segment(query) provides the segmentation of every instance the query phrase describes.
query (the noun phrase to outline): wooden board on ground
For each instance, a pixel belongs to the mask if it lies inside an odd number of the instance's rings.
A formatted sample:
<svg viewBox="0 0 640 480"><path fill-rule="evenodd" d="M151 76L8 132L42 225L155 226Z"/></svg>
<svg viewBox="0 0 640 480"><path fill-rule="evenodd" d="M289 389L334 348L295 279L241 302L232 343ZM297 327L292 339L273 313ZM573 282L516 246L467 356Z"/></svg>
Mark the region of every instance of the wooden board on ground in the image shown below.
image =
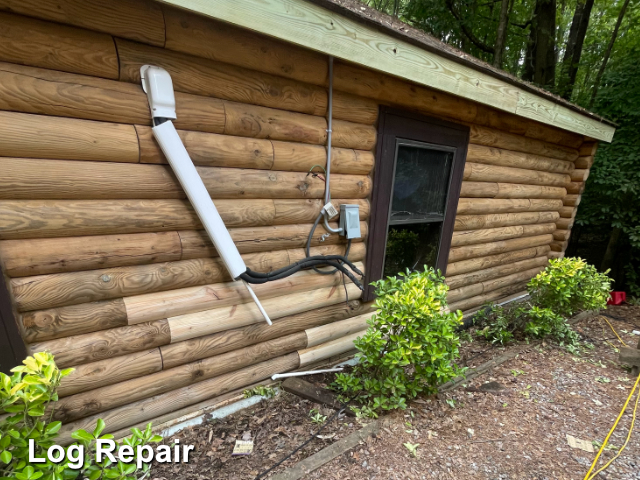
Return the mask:
<svg viewBox="0 0 640 480"><path fill-rule="evenodd" d="M331 392L299 378L291 377L282 382L282 388L286 391L308 400L331 407L336 409L340 409L342 405L335 395ZM352 416L356 415L349 409L345 409L345 414Z"/></svg>

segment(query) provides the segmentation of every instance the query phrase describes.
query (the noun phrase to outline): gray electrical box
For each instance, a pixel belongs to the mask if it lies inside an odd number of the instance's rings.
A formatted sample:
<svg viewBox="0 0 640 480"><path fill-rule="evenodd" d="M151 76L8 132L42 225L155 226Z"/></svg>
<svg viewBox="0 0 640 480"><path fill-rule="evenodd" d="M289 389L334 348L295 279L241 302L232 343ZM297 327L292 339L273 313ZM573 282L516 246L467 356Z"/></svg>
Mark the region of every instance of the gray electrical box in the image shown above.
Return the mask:
<svg viewBox="0 0 640 480"><path fill-rule="evenodd" d="M340 215L339 226L342 230L342 234L348 239L360 238L361 234L359 214L359 205L345 204L340 204Z"/></svg>

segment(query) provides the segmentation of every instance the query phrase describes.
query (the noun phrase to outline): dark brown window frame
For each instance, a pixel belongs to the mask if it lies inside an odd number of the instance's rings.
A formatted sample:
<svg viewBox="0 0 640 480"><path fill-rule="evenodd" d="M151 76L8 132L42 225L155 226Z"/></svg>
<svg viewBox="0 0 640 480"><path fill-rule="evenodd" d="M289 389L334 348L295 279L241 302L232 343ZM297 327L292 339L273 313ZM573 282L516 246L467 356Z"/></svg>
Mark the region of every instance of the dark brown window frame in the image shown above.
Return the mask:
<svg viewBox="0 0 640 480"><path fill-rule="evenodd" d="M395 164L396 139L408 140L455 149L444 217L436 266L445 274L462 182L469 140L469 127L463 125L392 108L383 106L380 110L377 137L377 143L367 247L364 301L369 301L375 298L373 288L368 284L383 277L384 259Z"/></svg>
<svg viewBox="0 0 640 480"><path fill-rule="evenodd" d="M8 374L10 369L17 365L21 364L27 353L26 348L18 327L5 277L0 270L0 372Z"/></svg>

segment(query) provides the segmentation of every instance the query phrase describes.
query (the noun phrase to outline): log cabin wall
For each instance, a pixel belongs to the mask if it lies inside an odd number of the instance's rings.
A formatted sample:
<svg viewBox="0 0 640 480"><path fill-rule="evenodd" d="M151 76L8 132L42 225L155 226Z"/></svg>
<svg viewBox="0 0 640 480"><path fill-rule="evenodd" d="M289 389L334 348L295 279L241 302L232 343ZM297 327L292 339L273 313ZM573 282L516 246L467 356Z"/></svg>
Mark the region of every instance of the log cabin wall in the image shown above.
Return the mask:
<svg viewBox="0 0 640 480"><path fill-rule="evenodd" d="M322 55L208 19L142 0L0 0L0 257L25 343L31 351L50 350L60 366L77 368L62 384L54 418L64 421L63 435L105 418L109 432L116 432L267 379L273 374L306 366L349 351L371 315L371 305L359 302L360 291L340 278L305 272L255 288L275 324L266 326L244 289L232 282L151 134L149 107L140 86L139 67L150 62L170 71L176 92L178 130L248 267L258 271L273 270L303 258L307 235L322 205L324 181L307 174L314 165L325 165L328 62ZM351 65L335 62L332 189L333 204L359 203L366 238L379 105L392 105L470 125L471 138L448 265L451 307L466 311L523 290L526 281L542 269L549 256L561 256L596 146L580 136ZM324 230L320 226L312 241L312 254L344 253L345 244L335 235L320 243ZM350 259L361 265L366 253L362 239L351 248Z"/></svg>

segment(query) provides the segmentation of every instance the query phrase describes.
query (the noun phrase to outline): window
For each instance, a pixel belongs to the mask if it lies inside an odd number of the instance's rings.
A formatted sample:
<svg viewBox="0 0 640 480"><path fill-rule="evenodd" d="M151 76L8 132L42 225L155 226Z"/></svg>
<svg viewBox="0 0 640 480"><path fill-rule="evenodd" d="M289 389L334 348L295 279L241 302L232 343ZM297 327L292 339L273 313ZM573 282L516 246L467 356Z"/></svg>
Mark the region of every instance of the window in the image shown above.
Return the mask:
<svg viewBox="0 0 640 480"><path fill-rule="evenodd" d="M378 142L367 256L367 283L406 270L421 270L424 265L440 268L444 272L446 267L465 161L469 132L467 127L384 108L381 113L378 131ZM373 299L373 290L368 286L363 299L368 300Z"/></svg>

